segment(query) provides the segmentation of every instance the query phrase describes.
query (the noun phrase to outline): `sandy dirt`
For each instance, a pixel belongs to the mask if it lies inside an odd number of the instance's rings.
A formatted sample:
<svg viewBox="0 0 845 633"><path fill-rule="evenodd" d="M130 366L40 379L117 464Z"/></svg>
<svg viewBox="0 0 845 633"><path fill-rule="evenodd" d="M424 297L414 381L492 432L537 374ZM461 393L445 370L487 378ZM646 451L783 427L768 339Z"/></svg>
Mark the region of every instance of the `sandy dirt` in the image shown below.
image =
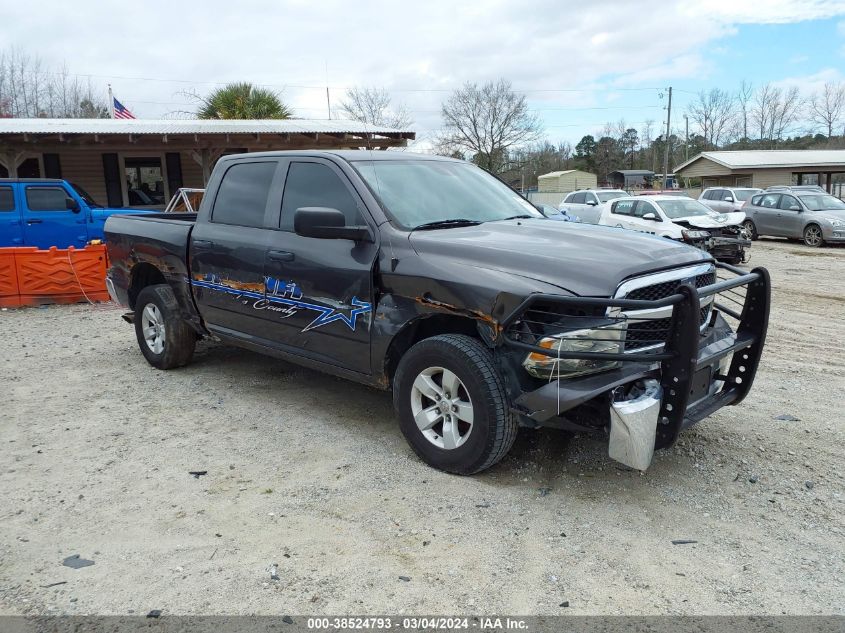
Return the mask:
<svg viewBox="0 0 845 633"><path fill-rule="evenodd" d="M843 394L845 390L845 248L812 249L772 240L754 243L752 265L765 265L773 272L774 300L769 341L753 392L742 406L725 408L684 435L676 447L659 453L647 474L633 472L608 459L604 442L549 430L522 432L510 456L488 472L467 478L437 472L416 459L397 428L389 395L244 351L202 342L190 367L162 373L147 365L117 307L63 306L0 311L3 404L0 414L0 612L8 614L144 614L154 608L169 614L511 613L516 614L845 614L845 529L843 501ZM96 563L77 570L62 565L63 558L77 554ZM678 538L698 542L673 546ZM208 471L196 479L188 471Z"/></svg>

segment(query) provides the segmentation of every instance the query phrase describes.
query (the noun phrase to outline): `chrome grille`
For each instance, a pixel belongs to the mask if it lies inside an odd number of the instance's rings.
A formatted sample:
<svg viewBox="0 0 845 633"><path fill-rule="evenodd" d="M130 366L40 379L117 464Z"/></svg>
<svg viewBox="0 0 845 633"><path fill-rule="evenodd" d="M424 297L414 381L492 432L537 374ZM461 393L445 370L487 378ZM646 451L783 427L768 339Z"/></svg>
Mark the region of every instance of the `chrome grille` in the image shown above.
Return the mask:
<svg viewBox="0 0 845 633"><path fill-rule="evenodd" d="M622 283L614 296L618 298L653 301L663 299L674 294L679 284L688 278L697 289L717 282L715 268L711 263L645 276ZM634 352L663 345L670 333L672 308L668 307L655 310L615 311L618 315L626 318L627 326L624 350ZM709 297L702 302L699 317L699 324L701 328L705 326L711 310L713 298Z"/></svg>

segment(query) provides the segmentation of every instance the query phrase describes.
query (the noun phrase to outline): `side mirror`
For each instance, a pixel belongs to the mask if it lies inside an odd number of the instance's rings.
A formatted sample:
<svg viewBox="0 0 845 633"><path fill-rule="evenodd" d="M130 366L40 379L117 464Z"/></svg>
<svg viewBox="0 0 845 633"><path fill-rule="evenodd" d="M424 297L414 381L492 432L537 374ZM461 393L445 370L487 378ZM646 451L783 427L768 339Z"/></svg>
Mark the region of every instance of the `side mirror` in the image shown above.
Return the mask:
<svg viewBox="0 0 845 633"><path fill-rule="evenodd" d="M65 201L66 203L66 208L71 211L75 213L79 213L81 209L79 203L74 199L70 197L66 197Z"/></svg>
<svg viewBox="0 0 845 633"><path fill-rule="evenodd" d="M649 212L645 214L642 217L644 220L659 221L658 217L653 212Z"/></svg>
<svg viewBox="0 0 845 633"><path fill-rule="evenodd" d="M585 203L589 206L596 206L599 204L594 200L589 200Z"/></svg>
<svg viewBox="0 0 845 633"><path fill-rule="evenodd" d="M326 239L347 239L357 241L373 241L368 226L347 226L344 214L337 209L322 207L304 207L296 210L294 217L294 230L296 234L307 237Z"/></svg>
<svg viewBox="0 0 845 633"><path fill-rule="evenodd" d="M800 206L796 205L793 205L789 207L789 211L790 210L801 212L802 210Z"/></svg>
<svg viewBox="0 0 845 633"><path fill-rule="evenodd" d="M723 197L723 201L728 202L734 202L734 198L732 196L728 196L724 198Z"/></svg>

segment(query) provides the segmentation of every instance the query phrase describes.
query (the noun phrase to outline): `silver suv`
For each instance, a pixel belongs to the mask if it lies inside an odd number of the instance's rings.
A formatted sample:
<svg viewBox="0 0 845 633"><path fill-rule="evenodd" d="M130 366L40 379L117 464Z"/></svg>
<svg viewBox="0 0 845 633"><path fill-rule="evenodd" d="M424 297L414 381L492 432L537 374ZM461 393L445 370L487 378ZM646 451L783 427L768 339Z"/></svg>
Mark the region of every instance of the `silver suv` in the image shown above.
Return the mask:
<svg viewBox="0 0 845 633"><path fill-rule="evenodd" d="M598 224L601 216L601 205L614 199L630 195L623 190L601 189L592 189L590 190L580 190L569 193L559 205L559 209L580 217L582 222Z"/></svg>
<svg viewBox="0 0 845 633"><path fill-rule="evenodd" d="M754 195L763 191L759 188L737 187L712 187L704 190L699 197L699 202L720 213L729 213L742 210L742 205Z"/></svg>
<svg viewBox="0 0 845 633"><path fill-rule="evenodd" d="M764 192L754 196L743 208L747 216L743 226L753 240L762 235L801 239L807 246L818 247L826 242L835 243L845 243L845 204L839 199L826 193L802 190L791 192Z"/></svg>

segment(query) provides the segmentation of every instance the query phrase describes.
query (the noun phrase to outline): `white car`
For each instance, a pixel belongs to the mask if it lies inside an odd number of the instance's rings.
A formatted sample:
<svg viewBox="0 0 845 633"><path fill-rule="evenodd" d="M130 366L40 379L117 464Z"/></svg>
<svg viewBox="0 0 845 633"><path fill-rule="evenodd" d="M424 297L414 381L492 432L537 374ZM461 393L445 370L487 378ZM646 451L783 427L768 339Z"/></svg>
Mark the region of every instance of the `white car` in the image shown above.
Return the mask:
<svg viewBox="0 0 845 633"><path fill-rule="evenodd" d="M669 195L646 196L628 196L614 200L602 208L598 224L649 233L658 236L685 242L708 251L718 259L734 263L746 261L746 249L750 247L751 241L744 228L745 213L740 211L724 214L714 212L696 200Z"/></svg>
<svg viewBox="0 0 845 633"><path fill-rule="evenodd" d="M574 191L568 194L559 205L560 210L579 217L583 223L599 224L601 212L601 206L610 201L618 198L628 196L627 192L620 190L600 189Z"/></svg>
<svg viewBox="0 0 845 633"><path fill-rule="evenodd" d="M740 210L746 201L750 199L752 196L762 192L762 189L746 187L712 187L704 190L699 197L698 200L708 207L717 212L724 213L729 213Z"/></svg>

